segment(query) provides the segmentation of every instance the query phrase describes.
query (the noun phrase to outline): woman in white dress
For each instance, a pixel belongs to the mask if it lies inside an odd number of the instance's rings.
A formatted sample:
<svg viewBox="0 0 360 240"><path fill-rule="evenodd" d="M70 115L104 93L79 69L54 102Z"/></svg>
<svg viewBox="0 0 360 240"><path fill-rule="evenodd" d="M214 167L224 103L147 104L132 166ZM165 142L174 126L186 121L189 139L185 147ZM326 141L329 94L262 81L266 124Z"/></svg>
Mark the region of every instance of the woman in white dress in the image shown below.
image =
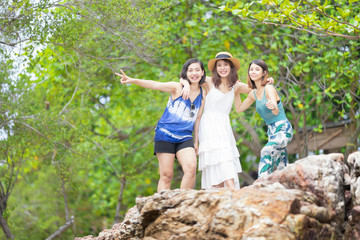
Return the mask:
<svg viewBox="0 0 360 240"><path fill-rule="evenodd" d="M199 156L199 170L202 171L201 188L203 189L225 187L236 189L240 188L238 173L242 171L239 159L239 154L231 126L229 116L234 100L234 94L247 93L251 90L247 85L238 81L238 76L237 72L240 68L240 61L232 56L229 52L218 52L215 57L208 62L208 68L212 73L212 77L207 77L203 86L206 95L205 102L205 106L203 112L199 112L200 120L199 132L194 132L194 147ZM185 87L188 84L184 81L181 81Z"/></svg>
<svg viewBox="0 0 360 240"><path fill-rule="evenodd" d="M240 63L238 59L232 57L231 53L225 52L218 52L215 57L208 62L208 68L212 73L212 78L208 77L203 86L206 90L207 94L205 100L205 106L201 117L199 129L199 147L198 151L199 159L199 170L202 171L201 188L205 189L210 188L223 187L225 186L232 189L240 189L238 174L242 170L239 158L239 152L236 145L236 141L233 134L230 122L229 116L234 100L234 94L244 93L248 93L250 90L247 85L238 81L238 76L237 72L240 68Z"/></svg>

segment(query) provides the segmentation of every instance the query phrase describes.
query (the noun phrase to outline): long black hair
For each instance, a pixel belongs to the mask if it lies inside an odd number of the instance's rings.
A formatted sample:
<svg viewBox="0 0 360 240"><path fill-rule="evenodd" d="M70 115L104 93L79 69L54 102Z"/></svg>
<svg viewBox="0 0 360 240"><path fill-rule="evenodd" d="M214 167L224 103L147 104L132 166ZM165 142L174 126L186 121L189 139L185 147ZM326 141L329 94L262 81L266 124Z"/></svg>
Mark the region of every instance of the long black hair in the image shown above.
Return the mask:
<svg viewBox="0 0 360 240"><path fill-rule="evenodd" d="M199 63L201 68L204 73L199 83L199 85L203 84L205 82L206 76L205 69L203 63L199 60L195 58L194 58L187 60L184 64L181 71L180 76L182 78L186 80L191 84L190 80L187 78L187 74L188 68L191 64L195 63Z"/></svg>

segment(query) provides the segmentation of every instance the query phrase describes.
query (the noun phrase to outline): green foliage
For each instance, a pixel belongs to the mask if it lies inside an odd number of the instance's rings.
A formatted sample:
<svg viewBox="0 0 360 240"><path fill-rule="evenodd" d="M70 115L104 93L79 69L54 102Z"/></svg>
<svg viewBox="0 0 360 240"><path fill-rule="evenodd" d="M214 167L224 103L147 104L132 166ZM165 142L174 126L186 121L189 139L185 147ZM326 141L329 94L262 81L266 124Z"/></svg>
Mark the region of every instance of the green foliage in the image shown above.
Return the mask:
<svg viewBox="0 0 360 240"><path fill-rule="evenodd" d="M229 4L226 6L221 6L221 10L225 11L229 11L238 16L244 19L252 19L267 24L277 25L306 31L317 35L326 36L333 36L342 37L350 39L359 39L360 26L359 19L360 8L356 1L345 1L345 0L333 2L329 1L292 1L286 0L282 1L272 0L265 0L261 1L248 3L240 3L230 8Z"/></svg>
<svg viewBox="0 0 360 240"><path fill-rule="evenodd" d="M293 2L289 1L261 1L248 4L243 3L237 4L229 4L220 7L220 11L231 12L242 20L246 20L256 26L257 32L267 32L267 37L262 39L262 44L258 48L265 46L269 49L267 54L263 57L270 68L270 72L279 76L278 85L285 96L285 106L288 110L288 116L294 125L296 131L307 126L317 126L314 131L321 131L322 126L329 121L337 121L351 118L356 126L358 116L359 102L358 94L359 90L359 66L355 63L358 58L359 42L351 39L358 39L359 28L357 20L360 8L351 1L351 5L341 2L332 3L328 2L310 1Z"/></svg>
<svg viewBox="0 0 360 240"><path fill-rule="evenodd" d="M67 239L75 234L96 234L105 226L110 227L113 222L122 177L126 177L126 186L130 186L131 192L125 188L120 216L134 203L136 195L151 195L156 188L157 168L151 150L151 131L156 121L152 112L157 105L151 93L144 94L145 98L155 102L148 112L139 103L139 108L132 111L123 103L122 94L127 90L116 81L112 69L122 67L129 68L139 60L136 56L151 60L152 46L148 44L157 36L152 28L155 19L151 17L159 10L144 1L100 1L96 4L84 2L84 5L74 5L70 2L54 5L36 5L29 2L25 9L28 20L9 26L23 32L23 36L33 40L21 52L25 59L29 59L27 71L17 75L16 79L7 78L6 85L2 84L2 90L6 92L1 102L3 116L1 120L8 137L3 141L9 150L2 159L8 156L10 151L14 152L11 161L15 167L23 160L16 185L10 199L11 203L5 213L8 222L17 239L29 239L29 234L34 239L44 239L56 231L71 215L75 215L75 221L78 231L72 233L71 228L62 234L62 239ZM67 205L70 216L65 216L62 185L68 200ZM8 41L2 44L12 45L16 39L11 35L4 35ZM22 220L21 211L28 211L29 218ZM2 66L11 69L13 62L7 61ZM2 179L2 184L8 184L12 176L5 175L9 180ZM40 194L45 199L55 199L44 203L40 201ZM36 43L47 43L47 46L36 47ZM40 28L46 19L49 20L45 28ZM39 186L45 182L49 184L48 188ZM22 148L26 153L26 158L22 157ZM36 177L41 175L42 180L37 182ZM34 8L38 10L38 16L33 12ZM28 184L34 187L25 189ZM33 190L39 193L30 195ZM27 204L35 206L28 209ZM43 207L40 212L36 206ZM36 22L39 17L43 22ZM35 31L25 31L30 28ZM2 72L6 77L6 70ZM128 104L132 103L129 97Z"/></svg>
<svg viewBox="0 0 360 240"><path fill-rule="evenodd" d="M326 123L350 118L357 119L359 107L359 44L357 40L359 11L356 1L336 3L312 1L293 2L289 1L267 1L247 3L232 1L220 8L222 1L83 1L78 5L70 1L56 4L43 0L38 2L24 1L3 4L7 16L22 16L13 21L8 17L0 20L6 30L2 36L3 44L8 46L24 39L32 40L15 53L24 58L26 71L19 72L19 59L13 60L14 53L3 47L0 67L1 89L3 93L0 97L0 124L7 137L1 140L0 181L5 185L16 182L4 215L17 239L44 239L56 231L71 216L75 216L75 225L63 232L59 239L68 239L76 236L95 235L104 228L112 227L119 198L121 196L120 221L129 207L134 206L136 196L147 196L155 193L158 179L158 165L153 153L153 130L170 95L131 85L121 85L113 72L122 69L130 76L161 81L178 81L182 65L189 58L197 57L206 64L218 51L228 51L241 60L239 79L246 83L247 66L252 59L264 59L280 93L289 119L297 131L308 126L316 126L315 131L322 131ZM243 170L247 172L256 171L258 159L251 144L257 138L262 147L267 141L266 126L253 107L241 114L231 112L232 125L239 139L238 144ZM180 187L181 169L176 162L173 188ZM20 170L16 181L5 171L9 166ZM66 194L69 216L65 215L64 189ZM246 125L255 130L251 134ZM196 189L200 186L198 175ZM329 16L337 20L329 21Z"/></svg>
<svg viewBox="0 0 360 240"><path fill-rule="evenodd" d="M9 201L10 203L11 215L11 219L17 219L16 223L11 221L10 220L11 228L16 235L16 239L29 239L29 236L35 236L41 239L46 239L51 232L55 232L62 224L64 216L64 208L61 194L58 190L59 180L56 172L53 168L46 166L39 166L41 169L37 167L31 166L33 164L29 163L24 168L24 176L19 183ZM41 159L35 160L41 162ZM22 232L27 234L18 234ZM47 218L43 218L43 216L47 216Z"/></svg>

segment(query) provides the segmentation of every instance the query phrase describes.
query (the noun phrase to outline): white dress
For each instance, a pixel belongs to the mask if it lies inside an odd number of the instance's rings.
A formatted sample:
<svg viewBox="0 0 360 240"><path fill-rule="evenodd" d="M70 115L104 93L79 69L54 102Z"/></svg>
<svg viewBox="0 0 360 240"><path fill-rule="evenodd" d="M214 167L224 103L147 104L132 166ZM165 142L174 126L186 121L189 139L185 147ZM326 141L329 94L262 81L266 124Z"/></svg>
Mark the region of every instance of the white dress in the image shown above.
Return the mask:
<svg viewBox="0 0 360 240"><path fill-rule="evenodd" d="M230 122L229 114L233 105L234 93L234 88L225 94L213 86L208 93L206 97L205 104L199 127L199 170L202 171L201 188L206 189L210 188L214 185L217 185L229 179L234 179L236 189L240 189L238 174L238 172L242 172L242 170L239 159L239 153L233 133Z"/></svg>

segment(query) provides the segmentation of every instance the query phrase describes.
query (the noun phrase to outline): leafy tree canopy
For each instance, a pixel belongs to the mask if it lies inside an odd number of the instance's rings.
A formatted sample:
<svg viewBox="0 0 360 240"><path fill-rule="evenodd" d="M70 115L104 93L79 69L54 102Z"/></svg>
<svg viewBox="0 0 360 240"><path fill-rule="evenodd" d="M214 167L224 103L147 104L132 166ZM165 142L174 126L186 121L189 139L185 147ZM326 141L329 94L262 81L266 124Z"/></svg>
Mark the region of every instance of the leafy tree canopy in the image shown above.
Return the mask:
<svg viewBox="0 0 360 240"><path fill-rule="evenodd" d="M333 36L356 40L360 40L360 7L357 0L323 1L314 0L304 1L276 0L264 0L260 1L253 1L249 3L239 3L233 6L230 4L221 7L222 10L229 11L243 19L258 21L264 24L268 24L305 31L318 36Z"/></svg>

